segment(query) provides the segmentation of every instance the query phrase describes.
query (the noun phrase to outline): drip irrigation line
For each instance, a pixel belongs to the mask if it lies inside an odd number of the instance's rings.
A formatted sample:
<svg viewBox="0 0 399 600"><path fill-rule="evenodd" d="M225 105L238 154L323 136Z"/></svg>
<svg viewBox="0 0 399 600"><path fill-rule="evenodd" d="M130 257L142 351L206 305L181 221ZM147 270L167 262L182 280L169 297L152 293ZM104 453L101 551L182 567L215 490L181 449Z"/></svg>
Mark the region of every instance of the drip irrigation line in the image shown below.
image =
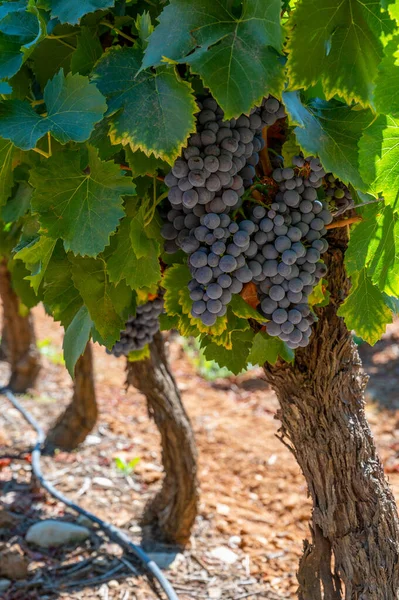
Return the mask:
<svg viewBox="0 0 399 600"><path fill-rule="evenodd" d="M37 433L36 442L31 454L32 459L31 464L33 473L43 488L47 490L51 495L69 507L73 510L89 519L100 527L110 539L129 552L133 553L143 564L148 572L156 579L169 600L179 600L177 595L172 586L155 562L138 546L133 543L126 534L110 523L104 521L92 513L86 510L73 502L56 489L42 474L40 460L42 447L45 440L45 435L43 430L35 419L20 403L12 392L6 387L0 389L0 394L5 396Z"/></svg>

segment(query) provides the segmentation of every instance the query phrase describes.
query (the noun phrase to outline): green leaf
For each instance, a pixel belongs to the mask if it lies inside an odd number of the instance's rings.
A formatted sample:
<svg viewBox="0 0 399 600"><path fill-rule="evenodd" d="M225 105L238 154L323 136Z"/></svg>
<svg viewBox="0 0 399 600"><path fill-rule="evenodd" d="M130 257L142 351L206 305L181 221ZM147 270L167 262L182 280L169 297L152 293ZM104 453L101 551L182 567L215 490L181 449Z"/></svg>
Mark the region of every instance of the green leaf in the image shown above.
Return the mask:
<svg viewBox="0 0 399 600"><path fill-rule="evenodd" d="M28 244L16 253L14 257L17 260L22 260L25 264L26 268L30 271L30 275L26 277L35 291L37 293L44 276L53 252L56 242L55 240L44 236L40 236Z"/></svg>
<svg viewBox="0 0 399 600"><path fill-rule="evenodd" d="M370 191L373 195L378 196L382 193L386 202L392 206L395 211L399 211L399 120L389 116L380 115L364 132L359 144L359 152L360 172L364 180L370 184Z"/></svg>
<svg viewBox="0 0 399 600"><path fill-rule="evenodd" d="M207 360L213 360L221 367L226 367L235 374L238 374L247 367L249 354L255 333L250 329L245 331L236 331L232 333L232 349L229 350L224 347L212 342L208 343L211 338L201 340L201 345L204 349L204 355Z"/></svg>
<svg viewBox="0 0 399 600"><path fill-rule="evenodd" d="M99 10L103 10L114 6L115 0L49 0L51 9L52 17L57 17L61 23L77 24L84 15Z"/></svg>
<svg viewBox="0 0 399 600"><path fill-rule="evenodd" d="M344 318L346 325L349 330L353 330L363 339L372 345L377 342L385 331L387 324L392 322L392 314L385 302L382 294L366 275L366 271L364 269L352 276L352 287L350 293L343 304L339 307L338 315Z"/></svg>
<svg viewBox="0 0 399 600"><path fill-rule="evenodd" d="M82 306L75 316L65 332L63 343L64 358L67 369L71 377L74 378L75 365L79 358L84 352L87 344L90 339L91 330L93 323L86 307Z"/></svg>
<svg viewBox="0 0 399 600"><path fill-rule="evenodd" d="M135 252L135 246L139 248L144 246L139 243L136 246L132 243L132 236L136 231L132 217L126 217L121 223L117 233L111 239L110 251L107 257L107 264L110 280L116 284L123 280L133 289L138 289L155 285L161 280L161 274L159 260L159 247L158 243L145 237L144 231L140 232L141 243L145 240L146 253L138 257Z"/></svg>
<svg viewBox="0 0 399 600"><path fill-rule="evenodd" d="M64 241L65 249L80 255L95 256L101 252L109 242L110 235L114 232L124 213L122 206L122 196L134 194L135 188L130 179L122 175L118 166L112 162L104 162L100 161L94 148L89 147L88 163L83 164L82 154L73 150L68 150L56 154L39 167L31 172L30 182L35 189L32 201L33 210L37 213L41 225L46 235L55 239L61 237Z"/></svg>
<svg viewBox="0 0 399 600"><path fill-rule="evenodd" d="M75 39L71 36L68 40L68 46L62 44L62 40L56 39L45 39L36 47L31 56L31 61L33 61L33 67L36 79L43 91L49 79L52 79L61 69L67 74L70 70L71 59L75 50L71 42ZM60 26L55 29L55 35L62 35L69 32L69 26Z"/></svg>
<svg viewBox="0 0 399 600"><path fill-rule="evenodd" d="M299 0L296 4L289 22L288 63L287 63L291 89L307 88L321 81L327 100L337 94L344 98L347 103L358 102L364 105L369 105L371 101L372 85L377 73L378 66L383 56L383 46L380 38L392 32L393 24L388 13L381 10L379 3L373 0Z"/></svg>
<svg viewBox="0 0 399 600"><path fill-rule="evenodd" d="M278 54L282 49L282 28L280 22L281 0L270 0L266 3L253 0L244 0L241 15L236 18L226 7L226 3L209 0L197 0L194 4L183 0L172 0L161 14L159 24L150 38L143 62L143 68L160 64L165 58L189 63L193 71L198 74L225 112L225 117L229 119L243 113L248 113L251 107L260 102L262 98L270 93L280 95L283 84L283 63Z"/></svg>
<svg viewBox="0 0 399 600"><path fill-rule="evenodd" d="M133 152L130 146L125 146L126 159L131 170L132 176L133 178L147 175L147 174L152 175L156 174L158 169L165 171L168 171L170 168L168 164L153 155L148 156L140 150L137 150Z"/></svg>
<svg viewBox="0 0 399 600"><path fill-rule="evenodd" d="M191 278L191 274L186 264L177 264L165 270L162 281L162 286L165 290L164 301L164 307L167 314L171 316L180 315L182 311L179 295L180 290L186 287Z"/></svg>
<svg viewBox="0 0 399 600"><path fill-rule="evenodd" d="M198 109L193 96L190 84L178 79L173 69L162 67L155 73L151 71L139 72L143 53L138 49L125 46L110 48L97 64L94 73L94 79L100 91L107 97L109 108L108 114L112 114L110 133L112 143L130 144L133 151L140 149L145 153L162 159L170 163L179 155L181 147L185 145L189 136L195 129L195 121L194 114Z"/></svg>
<svg viewBox="0 0 399 600"><path fill-rule="evenodd" d="M13 90L12 89L8 82L4 81L0 81L0 94L5 95L11 94Z"/></svg>
<svg viewBox="0 0 399 600"><path fill-rule="evenodd" d="M261 323L265 321L265 318L255 309L250 306L239 294L234 294L229 305L231 308L233 313L238 317L246 319L253 319Z"/></svg>
<svg viewBox="0 0 399 600"><path fill-rule="evenodd" d="M101 160L108 160L112 158L122 150L122 145L120 144L112 145L108 132L109 130L109 122L105 117L101 122L96 125L87 143L97 148ZM132 177L136 177L135 176L132 172Z"/></svg>
<svg viewBox="0 0 399 600"><path fill-rule="evenodd" d="M106 346L111 347L120 338L120 331L124 329L125 323L128 316L132 312L133 302L132 292L123 282L117 285L110 282L107 274L105 262L101 259L85 258L78 258L69 256L72 266L72 277L74 285L79 292L88 310L96 328L103 339Z"/></svg>
<svg viewBox="0 0 399 600"><path fill-rule="evenodd" d="M398 47L399 41L399 36L396 36L393 40L388 43L384 49L384 57L379 67L378 74L375 82L374 101L377 112L385 114L390 114L394 116L399 116L399 99L398 95L399 83L399 51Z"/></svg>
<svg viewBox="0 0 399 600"><path fill-rule="evenodd" d="M141 361L150 357L150 349L148 344L147 344L140 350L132 351L128 354L127 359L130 362L137 362Z"/></svg>
<svg viewBox="0 0 399 600"><path fill-rule="evenodd" d="M79 73L82 75L88 75L91 71L94 65L101 56L103 51L98 35L97 30L86 27L82 27L78 39L76 50L72 53L71 66L72 73Z"/></svg>
<svg viewBox="0 0 399 600"><path fill-rule="evenodd" d="M0 9L0 79L6 78L10 78L18 72L24 62L31 54L35 47L43 38L46 34L46 24L37 8L33 2L17 1L15 2L2 2Z"/></svg>
<svg viewBox="0 0 399 600"><path fill-rule="evenodd" d="M0 136L11 140L15 145L23 150L33 149L39 139L48 132L51 132L55 139L63 145L70 141L82 142L88 139L96 123L101 120L106 108L105 100L95 85L91 84L87 78L77 74L73 75L69 74L65 77L62 70L45 86L44 97L48 115L43 117L36 113L29 103L17 99L3 101L0 105Z"/></svg>
<svg viewBox="0 0 399 600"><path fill-rule="evenodd" d="M68 327L74 317L81 307L83 301L78 291L73 284L72 275L72 265L63 249L62 244L58 243L53 253L45 274L43 290L44 302L50 311L54 320L59 321L65 328Z"/></svg>
<svg viewBox="0 0 399 600"><path fill-rule="evenodd" d="M6 203L0 210L0 218L6 223L10 223L18 221L27 211L30 207L30 203L33 191L32 187L26 181L20 181L16 190Z"/></svg>
<svg viewBox="0 0 399 600"><path fill-rule="evenodd" d="M297 126L294 130L298 141L305 153L318 156L327 172L331 172L345 183L350 183L357 188L365 190L366 186L359 173L359 155L358 144L364 130L369 126L373 119L373 115L370 110L355 110L342 104L334 102L313 101L306 105L301 104L299 94L293 92L283 93L283 100L291 120Z"/></svg>
<svg viewBox="0 0 399 600"><path fill-rule="evenodd" d="M41 289L39 293L35 292L27 280L27 276L29 276L29 272L22 261L16 261L12 260L8 262L8 267L11 273L12 286L20 301L29 309L31 309L39 303L41 299Z"/></svg>
<svg viewBox="0 0 399 600"><path fill-rule="evenodd" d="M286 362L292 362L294 359L294 352L281 340L275 337L270 336L264 332L258 332L254 337L252 346L248 358L248 363L261 366L266 362L274 365L277 361L279 357L283 358Z"/></svg>
<svg viewBox="0 0 399 600"><path fill-rule="evenodd" d="M393 212L390 206L385 207L378 204L364 207L362 211L363 221L356 225L351 232L348 248L345 254L345 261L347 272L351 275L366 267L368 275L381 292L385 292L387 295L399 297L399 214Z"/></svg>
<svg viewBox="0 0 399 600"><path fill-rule="evenodd" d="M14 145L11 142L0 138L0 207L4 205L10 196L13 185L12 161Z"/></svg>

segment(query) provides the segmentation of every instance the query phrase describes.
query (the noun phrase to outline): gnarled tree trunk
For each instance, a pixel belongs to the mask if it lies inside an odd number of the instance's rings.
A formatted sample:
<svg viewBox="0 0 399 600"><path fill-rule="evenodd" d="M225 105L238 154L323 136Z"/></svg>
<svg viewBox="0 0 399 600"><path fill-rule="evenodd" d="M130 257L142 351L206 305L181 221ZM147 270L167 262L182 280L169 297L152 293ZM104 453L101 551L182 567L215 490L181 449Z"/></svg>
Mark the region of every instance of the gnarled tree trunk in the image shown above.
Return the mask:
<svg viewBox="0 0 399 600"><path fill-rule="evenodd" d="M7 333L7 360L10 364L11 370L10 380L8 386L11 390L17 393L22 393L34 385L40 370L40 355L36 345L36 341L33 324L32 315L22 316L19 311L20 305L18 297L12 287L11 276L7 266L7 261L3 258L0 262L0 295L3 307L3 311L4 327Z"/></svg>
<svg viewBox="0 0 399 600"><path fill-rule="evenodd" d="M78 445L84 441L86 437L92 430L96 423L98 415L94 383L92 353L90 342L89 341L83 354L78 360L75 367L75 373L73 397L71 402L49 431L46 438L45 446L46 452L52 452L55 448L59 448L68 451L75 449Z"/></svg>
<svg viewBox="0 0 399 600"><path fill-rule="evenodd" d="M194 437L189 418L183 406L177 386L168 364L162 335L157 333L150 347L150 358L137 362L127 363L127 383L133 385L144 394L147 400L149 413L153 417L161 435L163 465L165 474L161 490L147 506L143 515L144 537L148 539L156 539L166 543L182 546L187 544L197 514L198 494L197 469L197 452Z"/></svg>
<svg viewBox="0 0 399 600"><path fill-rule="evenodd" d="M329 267L328 277L331 300L329 305L317 311L319 319L307 348L297 350L294 364L281 363L274 366L265 365L266 378L276 391L281 407L277 416L282 422L281 432L292 450L306 479L313 502L312 521L312 543L306 542L298 573L300 600L395 600L399 594L399 529L396 505L382 468L364 412L364 394L367 378L361 371L361 364L356 347L342 319L337 316L337 310L347 293L349 285L344 268L343 257L347 242L346 229L339 229L330 234L330 248L326 261Z"/></svg>
<svg viewBox="0 0 399 600"><path fill-rule="evenodd" d="M1 335L0 348L0 361L4 361L7 362L7 357L8 353L7 346L7 328L4 321Z"/></svg>

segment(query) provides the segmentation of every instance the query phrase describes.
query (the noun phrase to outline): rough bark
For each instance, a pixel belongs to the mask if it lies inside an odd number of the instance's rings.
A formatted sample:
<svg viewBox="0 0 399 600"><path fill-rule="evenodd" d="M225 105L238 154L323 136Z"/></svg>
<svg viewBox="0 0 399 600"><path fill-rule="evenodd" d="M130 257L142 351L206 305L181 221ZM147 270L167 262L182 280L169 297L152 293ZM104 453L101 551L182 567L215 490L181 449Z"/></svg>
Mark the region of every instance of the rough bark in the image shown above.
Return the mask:
<svg viewBox="0 0 399 600"><path fill-rule="evenodd" d="M2 301L3 309L4 326L7 332L7 360L10 364L11 370L10 380L8 384L9 388L16 393L24 393L29 388L34 385L40 370L40 355L36 345L36 340L34 331L32 315L30 313L26 316L20 315L20 305L18 297L12 287L11 276L7 266L7 261L4 259L0 261L0 296Z"/></svg>
<svg viewBox="0 0 399 600"><path fill-rule="evenodd" d="M75 449L78 445L84 441L86 437L92 430L96 423L98 415L94 383L93 370L92 352L90 343L88 343L83 354L78 360L75 367L75 372L74 387L72 401L48 432L45 444L46 453L52 452L55 448L59 448L68 451Z"/></svg>
<svg viewBox="0 0 399 600"><path fill-rule="evenodd" d="M150 358L137 362L127 363L127 383L133 385L146 396L149 413L154 419L161 435L163 465L165 474L161 490L146 507L142 521L144 528L144 537L147 541L152 539L174 545L185 546L189 540L192 527L197 514L198 496L197 467L197 452L194 437L189 418L183 406L177 386L168 364L162 335L158 333L150 347Z"/></svg>
<svg viewBox="0 0 399 600"><path fill-rule="evenodd" d="M297 351L294 364L265 365L266 378L276 391L281 407L277 416L282 422L281 430L282 438L290 447L304 474L313 503L311 532L312 543L306 542L298 573L300 600L393 600L398 598L399 582L399 530L397 510L393 496L384 474L364 412L364 394L367 378L361 371L361 362L355 345L342 319L337 316L337 310L347 293L349 284L344 271L343 256L347 242L347 231L339 228L330 234L330 250L326 258L329 268L330 305L317 311L319 319L308 347Z"/></svg>
<svg viewBox="0 0 399 600"><path fill-rule="evenodd" d="M4 322L1 335L0 350L0 361L4 361L7 362L7 357L8 353L7 346L7 328L5 324Z"/></svg>

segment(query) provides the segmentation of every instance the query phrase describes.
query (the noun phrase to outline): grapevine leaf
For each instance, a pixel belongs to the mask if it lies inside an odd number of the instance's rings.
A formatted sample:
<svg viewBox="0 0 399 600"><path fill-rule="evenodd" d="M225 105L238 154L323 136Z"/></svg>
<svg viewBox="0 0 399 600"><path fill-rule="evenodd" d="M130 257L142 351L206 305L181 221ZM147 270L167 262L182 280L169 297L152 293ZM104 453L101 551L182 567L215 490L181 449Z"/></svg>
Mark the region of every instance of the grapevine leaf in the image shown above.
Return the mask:
<svg viewBox="0 0 399 600"><path fill-rule="evenodd" d="M0 94L5 95L11 94L13 90L9 83L5 81L0 81Z"/></svg>
<svg viewBox="0 0 399 600"><path fill-rule="evenodd" d="M61 69L58 74L45 86L44 97L47 109L47 116L43 117L36 113L29 103L17 99L7 100L0 104L0 136L11 140L15 145L23 150L28 150L34 148L38 140L49 131L62 144L72 141L82 142L88 139L96 123L100 121L106 109L105 99L95 86L89 82L88 78L77 74L73 75L69 74L65 77Z"/></svg>
<svg viewBox="0 0 399 600"><path fill-rule="evenodd" d="M31 54L35 47L44 37L46 33L46 25L37 8L34 3L25 1L17 1L15 2L2 2L0 9L0 79L10 78L18 72L24 62Z"/></svg>
<svg viewBox="0 0 399 600"><path fill-rule="evenodd" d="M65 332L63 343L64 358L66 367L71 377L74 378L74 374L76 362L83 353L89 340L90 340L91 330L93 324L86 306L82 306L77 313L67 328Z"/></svg>
<svg viewBox="0 0 399 600"><path fill-rule="evenodd" d="M84 15L94 12L98 10L103 10L114 6L115 0L50 0L51 13L53 18L57 17L61 23L77 24Z"/></svg>
<svg viewBox="0 0 399 600"><path fill-rule="evenodd" d="M142 349L130 352L127 357L128 362L137 362L141 361L150 357L150 349L148 344L146 344Z"/></svg>
<svg viewBox="0 0 399 600"><path fill-rule="evenodd" d="M82 155L72 149L57 153L42 165L32 171L30 181L35 190L32 200L32 208L37 212L40 223L47 235L55 239L61 237L64 241L65 249L80 255L95 256L102 251L109 242L109 237L115 230L124 212L122 206L122 195L134 194L135 188L130 179L122 175L118 166L112 162L104 162L100 161L94 148L89 147L88 156L88 163L82 165Z"/></svg>
<svg viewBox="0 0 399 600"><path fill-rule="evenodd" d="M159 24L150 38L143 62L143 68L160 64L165 58L189 63L193 71L198 74L224 110L226 119L247 112L265 96L269 93L280 95L283 84L283 64L278 54L282 48L282 29L280 23L281 0L271 0L265 4L256 0L247 0L243 2L242 14L237 18L225 7L225 3L202 0L190 3L185 0L172 0L162 13Z"/></svg>
<svg viewBox="0 0 399 600"><path fill-rule="evenodd" d="M308 299L308 303L310 307L319 307L328 306L330 299L330 293L328 289L328 283L326 279L321 279L317 285L313 289Z"/></svg>
<svg viewBox="0 0 399 600"><path fill-rule="evenodd" d="M169 331L173 329L178 329L179 323L179 318L176 316L165 315L164 313L159 316L160 328L161 331Z"/></svg>
<svg viewBox="0 0 399 600"><path fill-rule="evenodd" d="M297 125L294 131L300 145L306 154L318 155L325 170L332 173L345 183L350 183L356 188L365 190L366 186L359 174L359 158L358 144L363 132L373 120L373 116L370 110L354 110L347 106L335 102L313 101L304 106L300 100L299 94L292 92L283 93L283 99L287 110L293 123Z"/></svg>
<svg viewBox="0 0 399 600"><path fill-rule="evenodd" d="M44 276L53 252L56 242L55 240L42 235L29 243L15 254L14 258L17 260L22 260L30 273L26 278L30 283L36 294Z"/></svg>
<svg viewBox="0 0 399 600"><path fill-rule="evenodd" d="M399 36L396 36L393 40L388 43L384 49L385 55L379 67L378 75L375 84L374 99L377 112L399 116L399 100L397 91L399 87L399 49L398 51Z"/></svg>
<svg viewBox="0 0 399 600"><path fill-rule="evenodd" d="M108 120L104 118L101 122L96 125L94 129L88 142L91 145L97 148L99 153L99 157L103 160L108 160L114 157L122 148L122 144L113 145L108 134L109 126ZM135 176L132 172L132 177L136 177Z"/></svg>
<svg viewBox="0 0 399 600"><path fill-rule="evenodd" d="M96 30L86 27L82 27L78 39L76 50L72 53L71 66L72 73L79 73L82 75L88 75L91 71L94 65L101 56L103 52L101 44Z"/></svg>
<svg viewBox="0 0 399 600"><path fill-rule="evenodd" d="M13 184L12 159L14 146L11 142L0 138L0 207L5 204L8 198L10 197Z"/></svg>
<svg viewBox="0 0 399 600"><path fill-rule="evenodd" d="M11 274L12 286L20 301L29 309L33 308L35 306L40 302L42 294L41 293L41 289L36 293L27 280L29 273L22 261L16 261L12 260L7 264Z"/></svg>
<svg viewBox="0 0 399 600"><path fill-rule="evenodd" d="M179 155L182 146L186 144L189 134L196 129L194 114L197 110L190 83L178 80L173 69L162 66L156 73L151 71L139 72L143 54L138 48L125 47L112 47L100 60L94 71L94 79L99 89L108 99L109 110L107 114L112 114L110 133L113 143L130 144L133 151L140 149L146 154L160 158L170 163Z"/></svg>
<svg viewBox="0 0 399 600"><path fill-rule="evenodd" d="M380 115L364 132L359 144L359 152L360 172L364 180L370 184L370 192L377 196L382 193L385 199L386 203L390 204L396 211L399 210L399 206L398 202L399 196L399 119L395 119L390 116Z"/></svg>
<svg viewBox="0 0 399 600"><path fill-rule="evenodd" d="M63 45L59 39L50 39L46 38L37 46L31 56L33 63L35 77L43 91L49 79L52 79L61 69L67 74L70 70L71 59L75 50L74 46L70 43L73 38L69 38L69 46ZM63 35L65 26L56 29L58 35ZM68 29L64 32L67 33Z"/></svg>
<svg viewBox="0 0 399 600"><path fill-rule="evenodd" d="M0 217L6 223L16 222L24 215L29 208L33 190L31 186L26 181L20 181L14 194L9 198L7 202L0 211Z"/></svg>
<svg viewBox="0 0 399 600"><path fill-rule="evenodd" d="M107 266L110 280L116 284L123 280L133 289L139 289L143 287L150 287L158 283L161 278L160 266L158 258L159 252L159 244L153 240L146 238L146 246L147 250L145 254L138 257L135 252L135 245L132 243L135 230L134 221L130 216L123 219L117 232L112 238L109 253L107 253ZM141 230L139 238L144 239Z"/></svg>
<svg viewBox="0 0 399 600"><path fill-rule="evenodd" d="M347 272L351 275L366 267L368 275L380 291L392 296L399 296L399 215L393 212L390 206L371 205L364 207L362 211L363 221L356 225L351 233L348 248L345 254L345 261Z"/></svg>
<svg viewBox="0 0 399 600"><path fill-rule="evenodd" d="M388 13L382 10L378 2L371 0L299 0L296 4L289 24L290 28L288 47L288 72L292 89L309 87L321 80L327 100L337 94L349 104L353 101L369 106L371 100L372 84L377 74L378 66L383 56L381 37L392 32L393 24Z"/></svg>
<svg viewBox="0 0 399 600"><path fill-rule="evenodd" d="M132 178L148 175L155 175L158 169L165 171L168 171L170 168L168 164L153 155L148 156L140 150L133 152L129 145L125 147L126 159L131 170Z"/></svg>
<svg viewBox="0 0 399 600"><path fill-rule="evenodd" d="M186 287L191 278L191 274L186 264L177 264L165 270L162 281L162 286L165 290L164 301L164 306L166 313L170 316L179 316L182 311L179 295L179 291Z"/></svg>
<svg viewBox="0 0 399 600"><path fill-rule="evenodd" d="M274 365L277 361L279 357L283 358L286 362L292 362L294 359L294 353L284 342L276 337L272 337L264 332L258 332L254 337L252 346L248 358L248 363L261 366L266 362Z"/></svg>
<svg viewBox="0 0 399 600"><path fill-rule="evenodd" d="M233 294L230 304L233 313L238 317L246 319L253 319L261 323L265 321L265 318L253 308L239 295Z"/></svg>
<svg viewBox="0 0 399 600"><path fill-rule="evenodd" d="M349 330L355 330L356 333L371 345L375 344L381 337L384 332L388 323L392 322L392 315L390 310L384 301L384 297L367 275L365 269L352 275L352 287L350 293L343 304L339 307L338 315L344 318L346 325Z"/></svg>
<svg viewBox="0 0 399 600"><path fill-rule="evenodd" d="M71 256L69 258L72 264L72 277L75 287L79 292L88 310L96 328L103 339L106 346L111 347L119 338L121 329L123 330L133 302L132 291L122 282L117 285L110 282L107 274L105 262L101 259L85 258L78 258Z"/></svg>
<svg viewBox="0 0 399 600"><path fill-rule="evenodd" d="M72 275L72 265L62 247L62 243L57 243L44 277L44 283L43 292L45 305L48 306L54 319L61 322L64 327L68 327L74 317L81 307L83 301L78 291L73 284Z"/></svg>
<svg viewBox="0 0 399 600"><path fill-rule="evenodd" d="M232 345L231 351L211 341L210 337L204 337L201 341L201 345L204 349L204 355L207 360L213 360L221 367L226 367L235 374L238 374L247 367L248 362L248 358L255 333L250 329L243 331L237 331L233 332L231 337Z"/></svg>

